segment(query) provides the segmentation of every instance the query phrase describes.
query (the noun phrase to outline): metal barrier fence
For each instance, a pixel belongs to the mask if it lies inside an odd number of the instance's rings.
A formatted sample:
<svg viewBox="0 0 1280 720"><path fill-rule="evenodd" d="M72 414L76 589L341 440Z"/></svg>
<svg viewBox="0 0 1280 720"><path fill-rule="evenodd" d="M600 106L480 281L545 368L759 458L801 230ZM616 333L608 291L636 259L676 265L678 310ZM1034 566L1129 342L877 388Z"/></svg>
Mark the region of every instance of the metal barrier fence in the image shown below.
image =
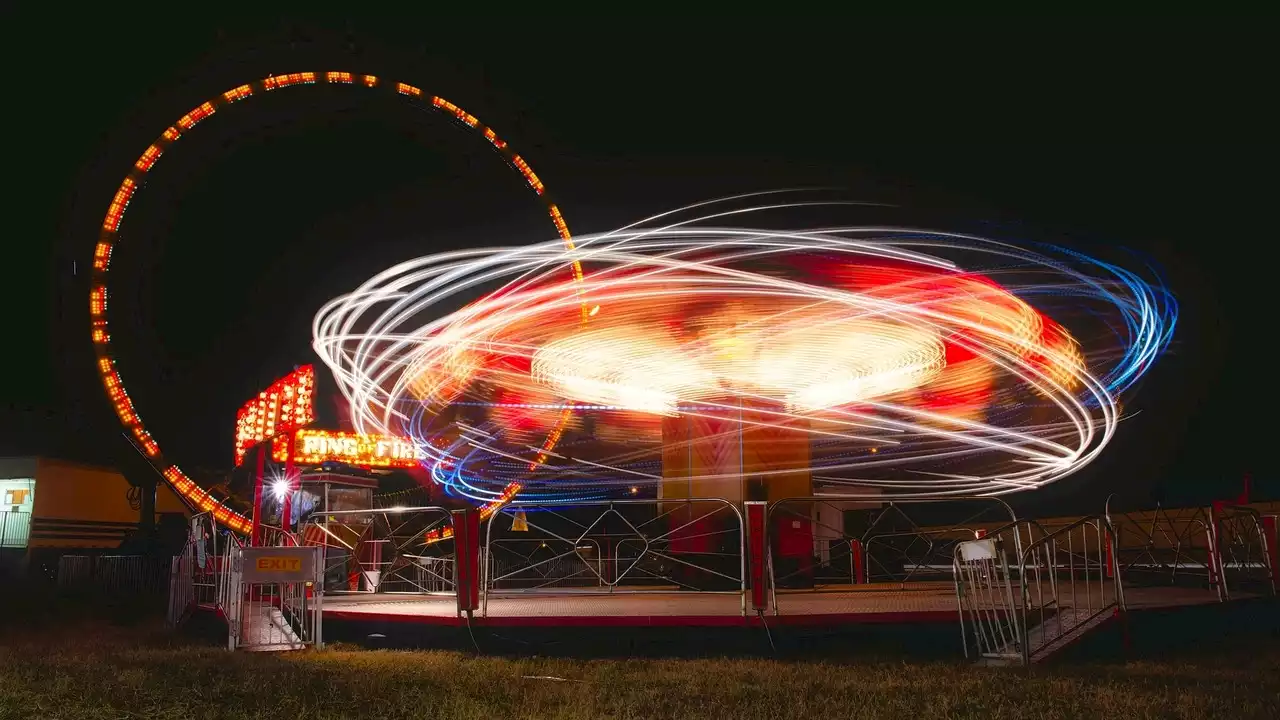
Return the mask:
<svg viewBox="0 0 1280 720"><path fill-rule="evenodd" d="M194 574L192 552L185 550L182 554L177 555L172 558L169 579L169 586L166 616L166 624L171 628L179 625L195 604Z"/></svg>
<svg viewBox="0 0 1280 720"><path fill-rule="evenodd" d="M112 597L159 596L166 591L169 579L170 562L165 558L137 555L64 555L59 558L57 574L57 585L62 590L100 594Z"/></svg>
<svg viewBox="0 0 1280 720"><path fill-rule="evenodd" d="M1020 586L1015 588L1013 578L1016 568L1009 562L1009 548L1014 543L1008 535L1009 531L1016 540L1019 534L1016 522L983 537L958 543L953 548L953 569L963 648L966 657L1005 662L1019 660L1025 634L1024 625L1019 618L1023 598Z"/></svg>
<svg viewBox="0 0 1280 720"><path fill-rule="evenodd" d="M322 548L322 586L325 593L375 592L416 594L453 592L455 587L454 566L454 542L452 538L441 539L446 528L452 528L452 518L449 511L438 506L328 512L311 518L299 533L302 546Z"/></svg>
<svg viewBox="0 0 1280 720"><path fill-rule="evenodd" d="M617 593L693 591L740 594L744 614L746 599L746 552L742 513L734 504L722 499L679 499L594 501L569 504L534 502L513 502L494 514L488 522L482 554L482 614L486 614L490 595Z"/></svg>

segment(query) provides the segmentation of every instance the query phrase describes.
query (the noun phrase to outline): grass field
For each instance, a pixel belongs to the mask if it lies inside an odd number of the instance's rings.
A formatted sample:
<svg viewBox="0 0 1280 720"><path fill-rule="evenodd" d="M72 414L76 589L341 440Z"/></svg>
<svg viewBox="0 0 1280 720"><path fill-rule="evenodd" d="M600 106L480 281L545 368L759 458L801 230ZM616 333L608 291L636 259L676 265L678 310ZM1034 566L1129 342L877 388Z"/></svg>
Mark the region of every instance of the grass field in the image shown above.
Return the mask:
<svg viewBox="0 0 1280 720"><path fill-rule="evenodd" d="M907 717L919 720L944 717L1007 718L1280 718L1280 648L1271 634L1152 659L1066 665L1033 671L977 669L954 663L909 663L863 659L842 662L753 659L660 660L579 660L480 657L456 652L398 652L332 647L324 651L273 655L236 654L188 640L157 626L153 619L85 617L70 624L44 622L0 625L0 718L403 718L494 719L575 718L784 718Z"/></svg>

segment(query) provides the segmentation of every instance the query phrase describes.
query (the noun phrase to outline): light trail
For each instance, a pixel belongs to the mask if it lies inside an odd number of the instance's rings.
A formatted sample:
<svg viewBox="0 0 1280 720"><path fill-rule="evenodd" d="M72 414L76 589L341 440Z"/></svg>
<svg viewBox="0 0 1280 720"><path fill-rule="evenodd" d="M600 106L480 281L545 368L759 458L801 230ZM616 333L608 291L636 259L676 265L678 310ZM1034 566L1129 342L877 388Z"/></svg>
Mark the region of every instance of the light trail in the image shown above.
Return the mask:
<svg viewBox="0 0 1280 720"><path fill-rule="evenodd" d="M793 230L708 226L711 221L848 203L797 202L727 208L714 202L694 206L705 214L677 221L682 210L657 216L665 225L638 224L606 233L528 245L450 252L403 262L323 307L313 322L314 348L338 381L358 432L412 434L428 453L433 476L452 491L482 502L506 501L523 487L524 497L598 497L660 474L661 418L679 415L721 420L750 407L752 419L739 426L808 428L816 447L810 472L825 482L914 496L997 495L1037 488L1066 477L1095 459L1111 439L1119 419L1118 396L1136 382L1171 341L1177 306L1159 281L1146 282L1134 272L1064 249L1022 247L970 235L898 227L858 226ZM461 294L497 287L459 310L442 314L440 307ZM555 449L568 441L583 447L568 455Z"/></svg>

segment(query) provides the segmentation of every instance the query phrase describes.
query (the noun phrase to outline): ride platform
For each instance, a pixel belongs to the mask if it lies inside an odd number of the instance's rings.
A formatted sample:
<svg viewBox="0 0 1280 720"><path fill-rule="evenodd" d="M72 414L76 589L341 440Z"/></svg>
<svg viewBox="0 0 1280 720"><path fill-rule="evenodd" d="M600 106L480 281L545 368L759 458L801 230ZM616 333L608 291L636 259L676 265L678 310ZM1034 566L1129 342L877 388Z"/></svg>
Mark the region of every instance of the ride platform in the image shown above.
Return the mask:
<svg viewBox="0 0 1280 720"><path fill-rule="evenodd" d="M749 607L744 615L740 594L667 591L616 591L612 593L593 590L491 594L485 606L469 620L471 626L514 627L659 627L708 628L800 625L833 627L842 625L958 623L959 613L955 588L951 582L900 584L884 583L824 591L779 591L776 597L777 611L755 612ZM326 594L322 611L328 628L347 621L405 623L446 626L467 625L467 619L457 613L456 599L450 594L430 595L378 593ZM1217 595L1212 590L1180 587L1141 587L1124 589L1129 612L1219 603Z"/></svg>

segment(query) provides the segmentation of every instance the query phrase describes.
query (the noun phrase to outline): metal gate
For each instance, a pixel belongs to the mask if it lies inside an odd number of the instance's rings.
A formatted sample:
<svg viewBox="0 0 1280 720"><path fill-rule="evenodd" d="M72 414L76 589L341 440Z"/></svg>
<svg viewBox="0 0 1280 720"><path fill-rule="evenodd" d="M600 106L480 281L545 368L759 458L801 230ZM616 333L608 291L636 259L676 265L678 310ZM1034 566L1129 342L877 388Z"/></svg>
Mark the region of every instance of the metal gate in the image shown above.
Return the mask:
<svg viewBox="0 0 1280 720"><path fill-rule="evenodd" d="M954 550L953 566L965 656L998 663L1022 661L1022 642L1017 601L1003 539L997 535L959 543Z"/></svg>
<svg viewBox="0 0 1280 720"><path fill-rule="evenodd" d="M322 566L319 547L241 547L233 544L229 549L230 569L224 600L220 604L229 624L228 648L255 651L299 650L309 646L322 647Z"/></svg>

